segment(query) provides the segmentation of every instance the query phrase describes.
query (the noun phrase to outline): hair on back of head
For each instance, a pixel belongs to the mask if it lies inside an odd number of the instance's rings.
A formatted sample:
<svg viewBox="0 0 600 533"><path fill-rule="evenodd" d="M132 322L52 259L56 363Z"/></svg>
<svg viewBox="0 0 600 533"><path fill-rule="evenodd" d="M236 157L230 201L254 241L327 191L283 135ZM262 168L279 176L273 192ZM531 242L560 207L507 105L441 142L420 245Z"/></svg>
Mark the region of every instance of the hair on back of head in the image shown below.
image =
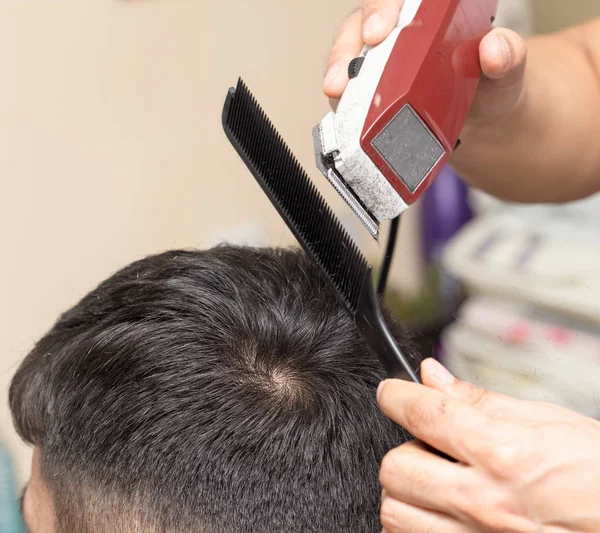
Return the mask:
<svg viewBox="0 0 600 533"><path fill-rule="evenodd" d="M385 374L316 267L300 251L222 246L205 251L172 251L137 261L106 280L62 316L25 359L10 385L10 404L15 425L22 438L42 448L42 475L53 496L60 531L83 533L145 532L262 533L339 531L360 533L380 531L378 469L383 454L409 437L380 413L375 400L375 389ZM403 349L411 351L410 343L397 331Z"/></svg>

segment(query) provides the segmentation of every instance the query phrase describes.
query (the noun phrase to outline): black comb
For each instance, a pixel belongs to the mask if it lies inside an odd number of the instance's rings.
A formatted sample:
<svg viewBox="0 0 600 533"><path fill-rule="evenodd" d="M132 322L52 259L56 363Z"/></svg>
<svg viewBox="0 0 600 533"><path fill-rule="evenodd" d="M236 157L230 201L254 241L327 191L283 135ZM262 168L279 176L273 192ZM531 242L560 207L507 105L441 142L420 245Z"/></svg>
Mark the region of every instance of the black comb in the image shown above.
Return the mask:
<svg viewBox="0 0 600 533"><path fill-rule="evenodd" d="M372 269L350 236L345 230L246 86L240 78L236 88L229 91L223 110L223 126L228 138L304 250L324 273L334 288L336 293L390 376L396 378L408 378L419 383L419 377L400 349L387 326L380 309L373 282Z"/></svg>

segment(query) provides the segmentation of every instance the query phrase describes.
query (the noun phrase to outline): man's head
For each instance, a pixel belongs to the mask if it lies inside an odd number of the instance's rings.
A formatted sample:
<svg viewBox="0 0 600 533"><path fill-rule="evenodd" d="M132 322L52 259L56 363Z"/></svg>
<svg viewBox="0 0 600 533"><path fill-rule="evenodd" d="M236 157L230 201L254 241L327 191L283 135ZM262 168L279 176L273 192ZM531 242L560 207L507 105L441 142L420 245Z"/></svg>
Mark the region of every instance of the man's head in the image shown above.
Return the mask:
<svg viewBox="0 0 600 533"><path fill-rule="evenodd" d="M374 392L384 373L317 269L300 252L221 247L204 252L180 251L162 254L133 263L101 284L61 318L22 363L11 385L10 403L16 428L25 440L35 445L33 475L23 503L32 532L89 533L233 533L330 532L361 533L378 531L378 465L386 451L406 440L406 435L379 413Z"/></svg>

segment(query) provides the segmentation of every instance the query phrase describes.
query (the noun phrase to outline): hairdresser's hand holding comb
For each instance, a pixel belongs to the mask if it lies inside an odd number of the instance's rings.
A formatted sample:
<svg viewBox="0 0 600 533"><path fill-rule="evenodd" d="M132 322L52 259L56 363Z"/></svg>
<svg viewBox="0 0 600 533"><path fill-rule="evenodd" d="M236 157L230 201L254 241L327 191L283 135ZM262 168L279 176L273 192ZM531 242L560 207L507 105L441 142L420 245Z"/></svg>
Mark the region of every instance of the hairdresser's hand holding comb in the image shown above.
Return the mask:
<svg viewBox="0 0 600 533"><path fill-rule="evenodd" d="M385 533L443 532L448 533L598 533L600 525L600 423L569 411L549 404L526 402L485 391L454 378L437 362L429 359L423 363L422 375L425 386L398 380L387 380L378 390L378 401L384 413L421 440L457 459L460 463L453 463L439 457L418 442L406 444L388 453L382 463L380 478L383 488L381 518Z"/></svg>

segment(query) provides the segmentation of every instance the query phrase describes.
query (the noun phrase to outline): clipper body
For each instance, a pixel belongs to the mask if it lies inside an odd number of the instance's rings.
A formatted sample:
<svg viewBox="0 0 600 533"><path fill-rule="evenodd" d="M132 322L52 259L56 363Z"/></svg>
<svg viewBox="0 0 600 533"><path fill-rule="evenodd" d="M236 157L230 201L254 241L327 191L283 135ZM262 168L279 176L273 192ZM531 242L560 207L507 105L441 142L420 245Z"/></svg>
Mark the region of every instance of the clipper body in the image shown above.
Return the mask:
<svg viewBox="0 0 600 533"><path fill-rule="evenodd" d="M374 237L378 236L379 223L397 217L420 197L443 168L449 156L459 143L459 136L468 114L480 79L479 46L484 35L491 29L499 0L406 0L399 17L398 25L386 40L376 47L367 47L349 66L350 80L336 111L329 113L313 132L317 165Z"/></svg>

